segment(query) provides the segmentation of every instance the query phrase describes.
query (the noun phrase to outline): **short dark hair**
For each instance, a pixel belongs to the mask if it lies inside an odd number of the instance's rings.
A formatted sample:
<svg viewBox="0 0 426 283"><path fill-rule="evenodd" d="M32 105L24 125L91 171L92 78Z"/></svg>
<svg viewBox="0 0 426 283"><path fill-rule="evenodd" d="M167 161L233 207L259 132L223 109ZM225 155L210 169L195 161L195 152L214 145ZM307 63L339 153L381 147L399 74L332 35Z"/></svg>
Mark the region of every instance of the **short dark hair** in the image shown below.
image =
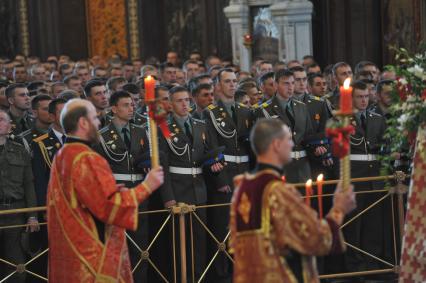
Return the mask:
<svg viewBox="0 0 426 283"><path fill-rule="evenodd" d="M45 94L39 94L33 97L31 102L31 106L33 110L37 110L41 101L51 101L52 99L49 95Z"/></svg>
<svg viewBox="0 0 426 283"><path fill-rule="evenodd" d="M160 73L163 73L164 72L166 68L175 68L175 67L172 63L168 62L162 62L164 63L160 64L159 69Z"/></svg>
<svg viewBox="0 0 426 283"><path fill-rule="evenodd" d="M335 64L334 64L332 68L332 71L333 75L336 75L336 72L338 68L342 67L346 67L346 66L350 67L350 65L348 63L344 62L339 62Z"/></svg>
<svg viewBox="0 0 426 283"><path fill-rule="evenodd" d="M170 89L167 86L163 85L158 85L156 86L155 87L155 97L158 98L159 96L159 91L164 91L169 92Z"/></svg>
<svg viewBox="0 0 426 283"><path fill-rule="evenodd" d="M94 87L101 86L105 86L104 82L98 79L92 79L88 81L84 87L84 92L87 98L91 96L91 89Z"/></svg>
<svg viewBox="0 0 426 283"><path fill-rule="evenodd" d="M320 73L312 73L308 75L308 84L311 86L313 86L315 78L323 78L323 75Z"/></svg>
<svg viewBox="0 0 426 283"><path fill-rule="evenodd" d="M80 94L79 93L75 91L70 89L66 89L60 93L58 97L65 100L66 101L68 101L72 99L79 98L80 96Z"/></svg>
<svg viewBox="0 0 426 283"><path fill-rule="evenodd" d="M195 87L191 92L193 96L195 96L199 94L201 90L211 90L213 88L211 84L203 83L204 84L200 84Z"/></svg>
<svg viewBox="0 0 426 283"><path fill-rule="evenodd" d="M127 80L123 77L112 77L107 80L106 85L108 89L108 90L112 90L119 84L125 82L123 83L127 83Z"/></svg>
<svg viewBox="0 0 426 283"><path fill-rule="evenodd" d="M66 76L63 80L64 83L68 85L68 83L72 80L80 80L80 78L76 75L71 74L71 75Z"/></svg>
<svg viewBox="0 0 426 283"><path fill-rule="evenodd" d="M88 110L86 106L84 105L78 105L80 106L75 106L72 110L68 110L64 115L62 112L61 119L61 125L65 132L65 134L69 134L77 130L78 123L80 118L83 117L87 117L88 115Z"/></svg>
<svg viewBox="0 0 426 283"><path fill-rule="evenodd" d="M237 89L235 92L235 94L234 98L236 102L241 102L242 98L247 95L247 92L245 90L241 89Z"/></svg>
<svg viewBox="0 0 426 283"><path fill-rule="evenodd" d="M117 106L120 99L125 98L132 98L129 92L125 91L115 91L111 96L109 102L110 106Z"/></svg>
<svg viewBox="0 0 426 283"><path fill-rule="evenodd" d="M48 112L51 114L55 114L57 109L57 106L61 104L65 104L67 101L65 99L61 98L54 98L49 104L48 108Z"/></svg>
<svg viewBox="0 0 426 283"><path fill-rule="evenodd" d="M30 82L27 86L28 91L30 96L34 96L37 95L39 88L42 88L40 87L44 86L44 81L32 81L34 82Z"/></svg>
<svg viewBox="0 0 426 283"><path fill-rule="evenodd" d="M376 89L377 93L381 93L381 90L382 92L384 86L392 86L394 82L393 80L383 80L379 81L376 87Z"/></svg>
<svg viewBox="0 0 426 283"><path fill-rule="evenodd" d="M357 63L355 67L354 72L355 74L359 74L363 69L364 67L369 66L374 66L377 70L377 65L370 61L361 61Z"/></svg>
<svg viewBox="0 0 426 283"><path fill-rule="evenodd" d="M268 79L274 79L275 73L273 72L268 72L266 73L261 76L260 76L259 80L259 84L263 85Z"/></svg>
<svg viewBox="0 0 426 283"><path fill-rule="evenodd" d="M6 87L5 92L5 94L7 98L11 98L14 94L15 93L15 89L19 88L23 88L27 89L26 85L22 83L14 83Z"/></svg>
<svg viewBox="0 0 426 283"><path fill-rule="evenodd" d="M366 90L368 86L367 85L366 83L360 80L357 80L352 83L353 90L357 89L360 90Z"/></svg>
<svg viewBox="0 0 426 283"><path fill-rule="evenodd" d="M140 92L140 88L137 84L133 83L128 83L124 85L123 86L123 90L126 91L131 94L139 94Z"/></svg>
<svg viewBox="0 0 426 283"><path fill-rule="evenodd" d="M221 77L223 73L235 73L233 69L229 68L223 68L221 69L220 69L218 73L216 78L218 83L221 81Z"/></svg>
<svg viewBox="0 0 426 283"><path fill-rule="evenodd" d="M304 68L301 66L295 66L289 69L289 70L294 73L295 72L306 72L305 68Z"/></svg>
<svg viewBox="0 0 426 283"><path fill-rule="evenodd" d="M169 91L169 98L170 98L176 93L181 92L185 92L189 93L188 89L186 87L180 86L179 85L177 86L172 87Z"/></svg>
<svg viewBox="0 0 426 283"><path fill-rule="evenodd" d="M283 130L284 123L279 119L272 119L260 118L255 124L251 131L250 136L250 141L253 152L257 155L263 154L267 151L271 144L274 139L280 138L284 137L285 133Z"/></svg>
<svg viewBox="0 0 426 283"><path fill-rule="evenodd" d="M281 78L286 78L294 76L293 72L287 69L280 69L282 70L278 70L275 74L274 80L278 83Z"/></svg>
<svg viewBox="0 0 426 283"><path fill-rule="evenodd" d="M189 64L194 64L198 66L198 62L194 60L188 59L190 60L185 61L183 64L182 68L185 72L187 67Z"/></svg>

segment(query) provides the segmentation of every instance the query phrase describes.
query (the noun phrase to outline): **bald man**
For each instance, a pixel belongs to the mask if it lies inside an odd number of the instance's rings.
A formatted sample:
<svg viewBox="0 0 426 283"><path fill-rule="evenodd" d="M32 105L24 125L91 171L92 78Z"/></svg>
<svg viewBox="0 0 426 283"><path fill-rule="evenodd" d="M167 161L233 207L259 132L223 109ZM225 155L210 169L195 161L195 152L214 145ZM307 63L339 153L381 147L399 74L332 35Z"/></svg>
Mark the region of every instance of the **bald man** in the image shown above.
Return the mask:
<svg viewBox="0 0 426 283"><path fill-rule="evenodd" d="M66 143L57 154L52 164L51 176L48 189L47 202L49 245L49 282L96 282L100 281L117 282L133 282L125 234L125 229L137 230L138 205L163 183L164 175L161 167L152 169L143 182L130 189L117 185L107 161L93 150L91 145L98 142L98 128L100 123L95 108L90 102L79 99L73 99L66 103L61 114L61 124L67 137Z"/></svg>

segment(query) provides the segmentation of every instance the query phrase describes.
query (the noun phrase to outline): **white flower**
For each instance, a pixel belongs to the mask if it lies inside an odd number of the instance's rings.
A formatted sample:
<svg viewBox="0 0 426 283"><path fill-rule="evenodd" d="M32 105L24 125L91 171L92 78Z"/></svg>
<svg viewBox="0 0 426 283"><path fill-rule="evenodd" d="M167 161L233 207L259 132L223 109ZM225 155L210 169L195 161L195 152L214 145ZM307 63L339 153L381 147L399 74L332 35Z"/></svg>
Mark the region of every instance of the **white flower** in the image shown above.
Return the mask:
<svg viewBox="0 0 426 283"><path fill-rule="evenodd" d="M417 77L421 79L422 79L424 75L424 71L422 67L416 64L415 63L414 67L407 68L407 71L412 73Z"/></svg>
<svg viewBox="0 0 426 283"><path fill-rule="evenodd" d="M410 118L410 115L406 114L402 114L398 119L398 121L399 127L398 125L399 130L403 131L406 128L405 125Z"/></svg>
<svg viewBox="0 0 426 283"><path fill-rule="evenodd" d="M401 85L405 85L408 84L407 80L404 78L400 78L399 81Z"/></svg>

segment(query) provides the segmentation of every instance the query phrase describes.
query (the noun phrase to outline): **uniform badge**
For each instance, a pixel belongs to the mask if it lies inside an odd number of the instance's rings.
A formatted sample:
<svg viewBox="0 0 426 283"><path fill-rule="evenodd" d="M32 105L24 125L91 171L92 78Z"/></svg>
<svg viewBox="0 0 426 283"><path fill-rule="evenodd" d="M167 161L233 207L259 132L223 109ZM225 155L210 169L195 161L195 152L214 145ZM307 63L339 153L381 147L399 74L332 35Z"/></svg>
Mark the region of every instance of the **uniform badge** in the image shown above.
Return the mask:
<svg viewBox="0 0 426 283"><path fill-rule="evenodd" d="M140 139L140 144L143 148L144 144L144 140L142 139Z"/></svg>
<svg viewBox="0 0 426 283"><path fill-rule="evenodd" d="M173 140L175 143L178 142L178 138L176 137L175 136Z"/></svg>
<svg viewBox="0 0 426 283"><path fill-rule="evenodd" d="M319 119L320 121L320 115L319 114L315 114L315 115L314 119L318 121Z"/></svg>
<svg viewBox="0 0 426 283"><path fill-rule="evenodd" d="M221 123L222 128L223 127L225 126L225 122L223 120Z"/></svg>
<svg viewBox="0 0 426 283"><path fill-rule="evenodd" d="M205 143L206 137L204 131L202 134L202 138Z"/></svg>
<svg viewBox="0 0 426 283"><path fill-rule="evenodd" d="M116 145L114 144L112 144L111 147L111 149L115 150L116 149Z"/></svg>
<svg viewBox="0 0 426 283"><path fill-rule="evenodd" d="M61 143L56 143L55 146L57 146L55 147L59 149L61 145L59 144Z"/></svg>
<svg viewBox="0 0 426 283"><path fill-rule="evenodd" d="M227 118L225 117L227 116L225 112L222 112L221 114L223 118Z"/></svg>
<svg viewBox="0 0 426 283"><path fill-rule="evenodd" d="M180 131L179 128L176 127L174 130L177 135Z"/></svg>
<svg viewBox="0 0 426 283"><path fill-rule="evenodd" d="M117 134L113 134L112 138L115 140L119 139L118 138L118 135Z"/></svg>

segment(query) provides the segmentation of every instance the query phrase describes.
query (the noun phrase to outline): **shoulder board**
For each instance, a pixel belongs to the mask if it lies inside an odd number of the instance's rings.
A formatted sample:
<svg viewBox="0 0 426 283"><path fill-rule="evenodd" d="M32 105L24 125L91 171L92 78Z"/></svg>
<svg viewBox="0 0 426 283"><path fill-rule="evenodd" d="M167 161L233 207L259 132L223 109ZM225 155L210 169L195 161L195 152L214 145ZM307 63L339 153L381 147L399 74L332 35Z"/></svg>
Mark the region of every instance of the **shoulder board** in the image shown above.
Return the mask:
<svg viewBox="0 0 426 283"><path fill-rule="evenodd" d="M256 109L258 108L262 105L258 103L251 106L253 107L251 108Z"/></svg>
<svg viewBox="0 0 426 283"><path fill-rule="evenodd" d="M108 131L109 130L109 126L106 126L104 127L98 131L100 132L98 133L102 134Z"/></svg>
<svg viewBox="0 0 426 283"><path fill-rule="evenodd" d="M373 116L382 117L382 115L373 111L369 111L369 114Z"/></svg>
<svg viewBox="0 0 426 283"><path fill-rule="evenodd" d="M331 97L333 93L331 92L328 93L323 96L323 98L327 99Z"/></svg>
<svg viewBox="0 0 426 283"><path fill-rule="evenodd" d="M322 101L320 97L312 95L312 97L311 95L312 99L319 101Z"/></svg>
<svg viewBox="0 0 426 283"><path fill-rule="evenodd" d="M305 103L297 100L296 99L292 99L293 102L298 103L304 105L305 105Z"/></svg>
<svg viewBox="0 0 426 283"><path fill-rule="evenodd" d="M208 107L209 110L212 110L216 108L216 105L212 104L211 103Z"/></svg>
<svg viewBox="0 0 426 283"><path fill-rule="evenodd" d="M14 140L9 139L9 143L14 146L19 148L23 148L25 149L24 145Z"/></svg>
<svg viewBox="0 0 426 283"><path fill-rule="evenodd" d="M271 101L269 100L261 104L261 107L265 108L271 104Z"/></svg>
<svg viewBox="0 0 426 283"><path fill-rule="evenodd" d="M37 143L42 141L46 139L47 137L48 139L48 133L44 134L34 139L33 141Z"/></svg>
<svg viewBox="0 0 426 283"><path fill-rule="evenodd" d="M194 111L195 109L196 108L190 107L189 110L190 113Z"/></svg>
<svg viewBox="0 0 426 283"><path fill-rule="evenodd" d="M198 119L192 117L193 120L197 122L205 124L205 121L204 120Z"/></svg>
<svg viewBox="0 0 426 283"><path fill-rule="evenodd" d="M239 106L246 108L248 108L248 106L242 103L238 103Z"/></svg>
<svg viewBox="0 0 426 283"><path fill-rule="evenodd" d="M29 129L23 132L18 135L19 137L23 137L29 134L31 134L31 131L33 130Z"/></svg>
<svg viewBox="0 0 426 283"><path fill-rule="evenodd" d="M143 128L143 125L140 124L130 123L131 128L132 127L139 128Z"/></svg>

